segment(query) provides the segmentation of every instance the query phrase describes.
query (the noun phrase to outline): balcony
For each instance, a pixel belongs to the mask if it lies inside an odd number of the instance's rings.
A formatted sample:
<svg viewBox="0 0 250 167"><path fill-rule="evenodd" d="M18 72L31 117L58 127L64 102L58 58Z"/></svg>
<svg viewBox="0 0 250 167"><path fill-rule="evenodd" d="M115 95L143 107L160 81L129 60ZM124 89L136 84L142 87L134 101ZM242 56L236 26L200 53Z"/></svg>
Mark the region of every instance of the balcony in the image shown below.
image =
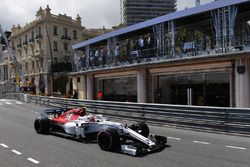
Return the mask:
<svg viewBox="0 0 250 167"><path fill-rule="evenodd" d="M89 52L89 56L88 61L85 56L79 60L76 71L83 71L88 70L108 68L122 66L147 65L147 64L158 63L180 60L185 59L193 59L197 57L202 58L202 57L217 56L231 54L239 53L243 52L250 51L250 37L243 34L239 34L231 37L226 37L214 39L208 39L192 41L183 41L176 43L174 47L170 47L160 48L154 45L149 46L145 46L141 48L127 50L126 46L120 45L119 51L112 50L110 54L104 51L101 53L94 49ZM225 41L230 41L226 45ZM121 45L124 42L120 41Z"/></svg>
<svg viewBox="0 0 250 167"><path fill-rule="evenodd" d="M17 44L17 49L21 49L22 45L21 43L19 44Z"/></svg>
<svg viewBox="0 0 250 167"><path fill-rule="evenodd" d="M37 34L35 38L37 40L39 40L43 38L44 37L40 34Z"/></svg>
<svg viewBox="0 0 250 167"><path fill-rule="evenodd" d="M24 41L23 44L23 46L26 46L28 43L28 41Z"/></svg>
<svg viewBox="0 0 250 167"><path fill-rule="evenodd" d="M11 73L11 78L16 78L16 77L15 73Z"/></svg>
<svg viewBox="0 0 250 167"><path fill-rule="evenodd" d="M43 56L43 50L41 49L37 49L36 51L35 49L34 55L35 57L39 58Z"/></svg>
<svg viewBox="0 0 250 167"><path fill-rule="evenodd" d="M35 71L33 70L31 71L30 72L29 70L28 75L35 75Z"/></svg>
<svg viewBox="0 0 250 167"><path fill-rule="evenodd" d="M72 38L67 35L63 35L61 38L61 39L66 40L72 40L70 39Z"/></svg>
<svg viewBox="0 0 250 167"><path fill-rule="evenodd" d="M35 69L34 72L35 75L38 75L40 73L39 70L40 69Z"/></svg>
<svg viewBox="0 0 250 167"><path fill-rule="evenodd" d="M30 58L34 58L35 53L33 51L29 51L28 54L29 59Z"/></svg>
<svg viewBox="0 0 250 167"><path fill-rule="evenodd" d="M34 44L32 43L36 40L33 38L32 38L30 39L29 40L29 44Z"/></svg>

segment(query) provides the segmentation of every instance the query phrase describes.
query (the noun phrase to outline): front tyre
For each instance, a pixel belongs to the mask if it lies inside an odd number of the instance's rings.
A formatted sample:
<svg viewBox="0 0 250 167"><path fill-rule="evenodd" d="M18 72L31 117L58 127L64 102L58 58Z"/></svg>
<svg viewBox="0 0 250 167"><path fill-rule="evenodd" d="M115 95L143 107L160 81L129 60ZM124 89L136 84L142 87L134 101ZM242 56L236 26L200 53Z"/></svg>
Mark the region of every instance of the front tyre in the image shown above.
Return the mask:
<svg viewBox="0 0 250 167"><path fill-rule="evenodd" d="M118 149L120 145L120 141L119 136L116 130L111 128L107 128L109 129L104 129L99 132L97 136L97 141L99 146L102 150L109 151L114 151Z"/></svg>
<svg viewBox="0 0 250 167"><path fill-rule="evenodd" d="M41 118L43 119L37 118L34 123L34 128L37 133L42 134L48 134L50 130L50 120L47 118Z"/></svg>

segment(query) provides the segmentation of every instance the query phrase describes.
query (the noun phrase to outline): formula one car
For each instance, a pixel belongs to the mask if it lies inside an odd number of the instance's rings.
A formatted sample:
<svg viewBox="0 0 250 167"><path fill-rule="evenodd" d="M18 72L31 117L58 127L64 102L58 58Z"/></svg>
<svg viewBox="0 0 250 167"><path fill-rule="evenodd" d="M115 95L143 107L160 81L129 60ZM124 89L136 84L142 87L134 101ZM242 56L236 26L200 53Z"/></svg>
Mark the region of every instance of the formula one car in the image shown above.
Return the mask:
<svg viewBox="0 0 250 167"><path fill-rule="evenodd" d="M102 150L111 151L117 151L135 156L142 155L151 152L158 151L164 148L167 142L167 138L163 136L155 135L149 135L149 130L148 126L144 123L139 123L128 126L121 123L113 122L110 121L105 117L101 115L86 114L86 108L77 108L68 110L56 109L46 109L40 113L40 117L35 120L34 124L34 128L37 133L42 134L53 134L62 136L67 137L81 141L97 141L97 142Z"/></svg>

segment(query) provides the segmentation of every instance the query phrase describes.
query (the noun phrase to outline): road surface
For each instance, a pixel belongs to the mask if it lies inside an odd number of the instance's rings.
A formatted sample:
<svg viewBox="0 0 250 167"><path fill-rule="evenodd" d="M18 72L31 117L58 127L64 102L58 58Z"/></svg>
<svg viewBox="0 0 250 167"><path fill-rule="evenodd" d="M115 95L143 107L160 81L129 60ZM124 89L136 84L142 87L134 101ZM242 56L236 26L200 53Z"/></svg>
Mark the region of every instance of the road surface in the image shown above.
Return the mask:
<svg viewBox="0 0 250 167"><path fill-rule="evenodd" d="M26 104L22 102L13 100L0 99L0 167L31 167L35 166L54 167L250 167L250 138L244 137L207 133L171 128L152 126L150 128L152 133L163 135L168 137L168 147L160 152L154 153L141 157L134 157L122 154L103 151L99 149L98 143L83 143L51 135L42 135L36 134L33 128L34 119L39 115L38 113L43 107L32 104Z"/></svg>

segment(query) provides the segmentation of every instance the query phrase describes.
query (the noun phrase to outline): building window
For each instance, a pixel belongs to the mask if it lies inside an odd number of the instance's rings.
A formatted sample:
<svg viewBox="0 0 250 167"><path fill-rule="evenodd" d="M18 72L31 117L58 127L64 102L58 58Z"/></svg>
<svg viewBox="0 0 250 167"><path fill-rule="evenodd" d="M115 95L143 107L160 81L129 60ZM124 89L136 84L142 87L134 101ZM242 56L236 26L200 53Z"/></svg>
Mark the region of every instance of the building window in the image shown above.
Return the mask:
<svg viewBox="0 0 250 167"><path fill-rule="evenodd" d="M17 44L17 48L21 47L22 45L21 41L22 42L21 38L20 37L19 40Z"/></svg>
<svg viewBox="0 0 250 167"><path fill-rule="evenodd" d="M36 69L35 68L35 63L36 62L32 61L32 70Z"/></svg>
<svg viewBox="0 0 250 167"><path fill-rule="evenodd" d="M137 78L133 76L129 77L123 77L115 78L99 79L95 79L95 93L96 97L95 98L97 99L98 92L101 91L103 92L103 100L110 101L114 101L133 102L137 102Z"/></svg>
<svg viewBox="0 0 250 167"><path fill-rule="evenodd" d="M36 39L41 38L42 38L41 27L42 26L38 26L36 30Z"/></svg>
<svg viewBox="0 0 250 167"><path fill-rule="evenodd" d="M66 37L68 36L68 32L67 28L64 28L63 30L65 38Z"/></svg>
<svg viewBox="0 0 250 167"><path fill-rule="evenodd" d="M28 55L28 49L26 47L25 51L25 55Z"/></svg>
<svg viewBox="0 0 250 167"><path fill-rule="evenodd" d="M77 31L75 30L73 30L73 38L76 39L77 39Z"/></svg>
<svg viewBox="0 0 250 167"><path fill-rule="evenodd" d="M34 39L34 31L32 31L31 34L31 39Z"/></svg>
<svg viewBox="0 0 250 167"><path fill-rule="evenodd" d="M230 105L230 80L229 76L230 74L227 70L222 72L208 72L193 74L189 74L163 75L156 77L156 88L154 92L154 98L156 103L186 105L210 106L229 107Z"/></svg>
<svg viewBox="0 0 250 167"><path fill-rule="evenodd" d="M37 35L41 35L41 26L38 26L36 33Z"/></svg>
<svg viewBox="0 0 250 167"><path fill-rule="evenodd" d="M57 26L55 24L53 27L53 33L54 35L58 35Z"/></svg>
<svg viewBox="0 0 250 167"><path fill-rule="evenodd" d="M57 41L54 41L54 45L52 46L54 46L53 50L56 51L58 51L58 45Z"/></svg>
<svg viewBox="0 0 250 167"><path fill-rule="evenodd" d="M27 44L28 38L27 33L25 36L24 44Z"/></svg>
<svg viewBox="0 0 250 167"><path fill-rule="evenodd" d="M25 63L25 71L28 72L28 63Z"/></svg>
<svg viewBox="0 0 250 167"><path fill-rule="evenodd" d="M31 34L31 39L30 37L29 42L34 42L34 31L32 31Z"/></svg>
<svg viewBox="0 0 250 167"><path fill-rule="evenodd" d="M38 46L37 44L37 50L41 50L42 49L42 45L41 42L37 42Z"/></svg>
<svg viewBox="0 0 250 167"><path fill-rule="evenodd" d="M77 77L77 81L79 84L80 80L80 77Z"/></svg>
<svg viewBox="0 0 250 167"><path fill-rule="evenodd" d="M66 43L64 43L64 50L67 51L68 51L68 44Z"/></svg>

